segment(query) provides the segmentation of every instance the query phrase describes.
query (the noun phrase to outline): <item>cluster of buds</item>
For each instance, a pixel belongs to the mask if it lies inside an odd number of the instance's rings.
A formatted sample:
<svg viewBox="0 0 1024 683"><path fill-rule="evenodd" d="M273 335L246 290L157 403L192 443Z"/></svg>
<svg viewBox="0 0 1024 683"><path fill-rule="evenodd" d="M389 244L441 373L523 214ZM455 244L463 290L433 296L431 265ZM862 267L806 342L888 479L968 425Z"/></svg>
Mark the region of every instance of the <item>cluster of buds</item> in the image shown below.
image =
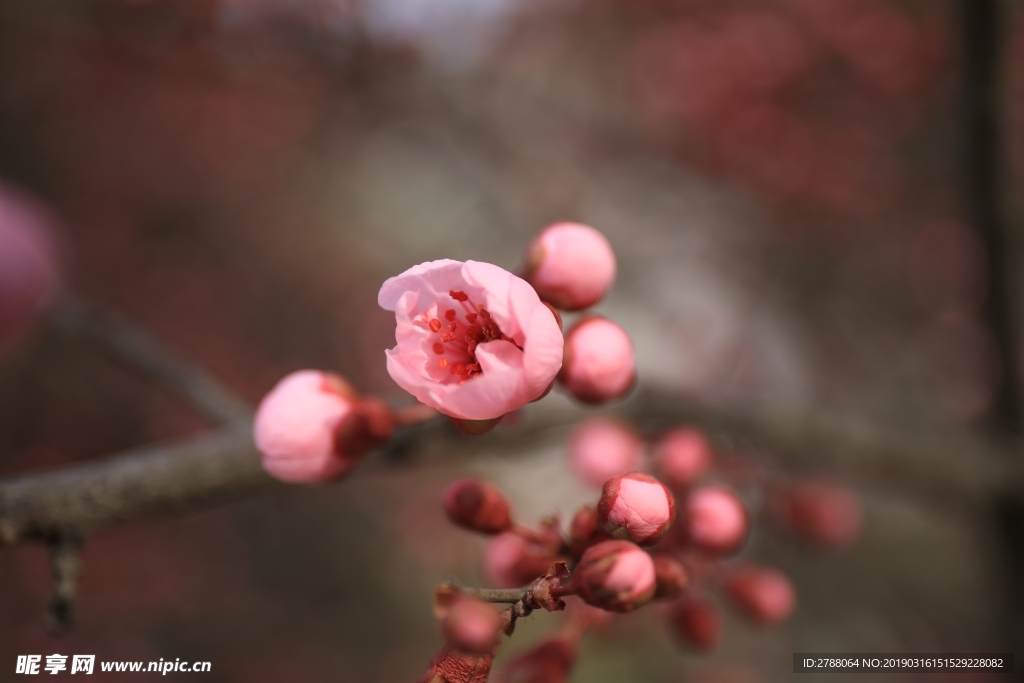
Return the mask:
<svg viewBox="0 0 1024 683"><path fill-rule="evenodd" d="M721 640L724 618L711 593L717 593L753 624L773 627L787 620L796 606L796 591L787 576L776 568L730 559L743 549L753 520L739 493L727 484L731 472L749 470L720 463L704 434L692 428L673 429L650 445L623 423L595 418L579 426L568 444L573 469L590 484L605 476L597 503L577 509L564 534L557 518L546 519L536 530L515 522L507 498L492 484L476 479L457 479L444 493L444 510L453 525L492 537L483 553L486 577L499 589L519 588L511 593L520 601L501 620L508 635L516 617L537 608L558 611L572 595L595 612L611 615L633 611L656 599L668 602L668 625L679 642L692 650L712 650ZM770 481L775 501L770 507L785 526L809 540L832 546L852 539L860 525L859 504L850 492L818 483ZM492 637L497 631L494 609L464 596L440 616L446 644L425 675L434 675L457 662L463 674L427 680L454 683L475 680L485 659L489 672L496 642ZM575 619L568 630L546 640L514 659L498 678L509 683L559 683L567 680L576 660L578 638L584 630ZM661 478L639 469L646 465ZM470 656L476 668L464 668Z"/></svg>
<svg viewBox="0 0 1024 683"><path fill-rule="evenodd" d="M569 439L569 464L584 482L594 484L601 476L608 476L597 509L586 507L577 512L570 527L568 548L585 556L610 537L653 548L654 599L671 599L668 624L680 643L691 649L706 650L715 647L721 639L723 618L710 593L717 592L743 616L755 624L769 626L783 623L794 611L797 595L790 580L779 569L731 559L744 548L753 520L738 491L751 483L761 488L761 498L768 499L767 511L786 529L804 541L822 547L838 547L852 542L859 533L863 515L858 499L843 487L814 481L793 481L784 477L730 477L737 472L757 471L742 462L744 456L733 454L731 459L719 463L710 442L700 431L686 426L674 429L648 443L625 424L599 417L580 424ZM639 469L650 469L658 478L644 472Z"/></svg>

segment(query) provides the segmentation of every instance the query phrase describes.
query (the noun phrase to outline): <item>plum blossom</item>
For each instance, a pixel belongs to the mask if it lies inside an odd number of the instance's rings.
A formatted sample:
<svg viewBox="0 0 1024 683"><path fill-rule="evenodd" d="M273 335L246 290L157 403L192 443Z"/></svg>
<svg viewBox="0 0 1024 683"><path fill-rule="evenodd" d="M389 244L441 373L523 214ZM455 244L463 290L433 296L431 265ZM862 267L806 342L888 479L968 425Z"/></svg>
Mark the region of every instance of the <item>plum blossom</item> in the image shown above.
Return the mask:
<svg viewBox="0 0 1024 683"><path fill-rule="evenodd" d="M453 418L464 420L494 420L544 395L562 365L563 338L555 317L527 282L496 266L482 262L442 260L421 264L385 281L378 295L379 306L396 314L396 346L386 352L388 372L397 383L423 403Z"/></svg>

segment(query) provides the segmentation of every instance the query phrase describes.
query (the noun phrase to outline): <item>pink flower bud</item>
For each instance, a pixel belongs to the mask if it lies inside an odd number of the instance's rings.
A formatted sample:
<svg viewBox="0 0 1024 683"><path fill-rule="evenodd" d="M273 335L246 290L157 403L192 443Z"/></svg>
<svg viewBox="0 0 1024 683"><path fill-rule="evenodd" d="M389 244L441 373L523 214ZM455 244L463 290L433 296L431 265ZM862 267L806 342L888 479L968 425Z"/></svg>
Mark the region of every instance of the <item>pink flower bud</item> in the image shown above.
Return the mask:
<svg viewBox="0 0 1024 683"><path fill-rule="evenodd" d="M715 604L702 598L693 595L684 597L672 605L670 616L670 624L677 641L685 647L700 651L708 651L714 649L720 641L722 628L721 614Z"/></svg>
<svg viewBox="0 0 1024 683"><path fill-rule="evenodd" d="M504 533L493 538L485 549L483 558L484 572L489 582L498 588L514 588L524 586L547 573L554 563L563 559L543 549L514 533Z"/></svg>
<svg viewBox="0 0 1024 683"><path fill-rule="evenodd" d="M659 481L650 475L642 472L634 472L608 480L605 484L598 507L599 520L604 529L613 537L631 540L640 545L653 545L665 535L675 517L675 501L671 492Z"/></svg>
<svg viewBox="0 0 1024 683"><path fill-rule="evenodd" d="M315 370L305 370L292 373L281 380L262 400L257 410L254 425L254 441L262 456L263 467L273 478L292 483L312 483L337 479L348 473L371 444L387 438L391 426L384 406L375 400L360 401L352 388L339 376Z"/></svg>
<svg viewBox="0 0 1024 683"><path fill-rule="evenodd" d="M663 553L658 553L651 555L655 568L656 580L655 599L664 599L676 597L687 585L689 578L686 570L682 563L670 555Z"/></svg>
<svg viewBox="0 0 1024 683"><path fill-rule="evenodd" d="M677 489L685 489L710 470L712 463L712 451L703 434L693 428L678 428L669 432L661 439L656 448L656 455L659 472L665 481Z"/></svg>
<svg viewBox="0 0 1024 683"><path fill-rule="evenodd" d="M501 417L540 397L548 388L561 367L564 340L558 322L528 283L495 265L471 261L440 260L421 264L385 281L378 295L379 306L396 314L396 347L386 351L388 372L397 384L427 405L448 416L462 420L486 422Z"/></svg>
<svg viewBox="0 0 1024 683"><path fill-rule="evenodd" d="M34 317L45 307L54 302L59 286L59 275L56 251L50 228L57 222L46 208L12 187L0 184L0 345L16 337L30 325Z"/></svg>
<svg viewBox="0 0 1024 683"><path fill-rule="evenodd" d="M486 653L493 650L502 626L501 617L492 606L480 600L466 596L458 596L444 608L441 618L441 628L447 643L464 652L475 653Z"/></svg>
<svg viewBox="0 0 1024 683"><path fill-rule="evenodd" d="M795 534L808 542L829 548L837 548L851 544L860 536L863 522L863 508L860 501L853 493L841 486L828 483L808 481L792 486L783 496L781 507L783 520Z"/></svg>
<svg viewBox="0 0 1024 683"><path fill-rule="evenodd" d="M527 248L524 278L534 287L542 299L564 310L577 311L593 306L603 298L613 283L616 272L616 263L614 253L607 239L594 228L576 223L563 222L552 225L543 230Z"/></svg>
<svg viewBox="0 0 1024 683"><path fill-rule="evenodd" d="M589 604L612 612L628 612L650 601L654 594L656 577L653 560L645 551L629 541L613 540L599 543L587 549L574 569L571 586L580 598Z"/></svg>
<svg viewBox="0 0 1024 683"><path fill-rule="evenodd" d="M444 495L444 507L449 520L462 528L487 534L496 534L508 530L511 524L509 505L505 498L497 488L486 482L470 478L463 478L450 483Z"/></svg>
<svg viewBox="0 0 1024 683"><path fill-rule="evenodd" d="M586 482L596 486L602 486L609 479L637 469L642 464L643 444L635 433L617 421L605 418L594 418L584 422L576 428L570 439L569 446L570 464L578 475Z"/></svg>
<svg viewBox="0 0 1024 683"><path fill-rule="evenodd" d="M633 343L621 327L605 318L597 316L588 316L575 324L566 335L562 368L557 378L577 400L589 404L599 404L622 397L630 391L635 383L636 371Z"/></svg>
<svg viewBox="0 0 1024 683"><path fill-rule="evenodd" d="M489 653L479 654L465 653L447 644L435 656L416 683L487 683L496 652L497 646Z"/></svg>
<svg viewBox="0 0 1024 683"><path fill-rule="evenodd" d="M738 551L745 541L749 526L748 516L743 504L735 494L728 490L717 486L707 486L695 490L687 497L685 505L685 530L687 539L696 547L712 555L729 555Z"/></svg>
<svg viewBox="0 0 1024 683"><path fill-rule="evenodd" d="M754 621L761 624L772 625L785 621L793 612L796 602L796 593L790 580L781 572L776 569L767 567L748 566L734 572L725 582L725 591L740 610Z"/></svg>
<svg viewBox="0 0 1024 683"><path fill-rule="evenodd" d="M576 644L572 639L556 636L543 641L538 645L513 658L497 678L497 683L567 683L578 656L578 650Z"/></svg>

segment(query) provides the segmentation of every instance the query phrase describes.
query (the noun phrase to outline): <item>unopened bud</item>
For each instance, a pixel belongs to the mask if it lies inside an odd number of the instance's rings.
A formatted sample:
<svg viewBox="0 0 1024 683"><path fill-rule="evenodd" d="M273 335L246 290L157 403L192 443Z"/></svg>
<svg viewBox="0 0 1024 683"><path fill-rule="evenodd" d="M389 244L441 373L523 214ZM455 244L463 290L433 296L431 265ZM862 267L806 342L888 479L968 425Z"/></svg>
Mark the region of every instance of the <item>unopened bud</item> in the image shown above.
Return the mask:
<svg viewBox="0 0 1024 683"><path fill-rule="evenodd" d="M672 605L669 618L672 631L679 643L685 647L700 651L709 651L717 646L721 638L722 622L720 611L715 604L703 598L695 596L685 596Z"/></svg>
<svg viewBox="0 0 1024 683"><path fill-rule="evenodd" d="M492 606L478 599L460 595L453 599L442 611L440 621L442 632L447 642L460 651L478 654L490 652L496 644L502 625L500 616Z"/></svg>
<svg viewBox="0 0 1024 683"><path fill-rule="evenodd" d="M593 418L585 421L576 428L569 441L569 452L570 464L575 472L586 482L596 486L602 486L607 480L640 468L643 456L643 444L635 432L617 421L605 418Z"/></svg>
<svg viewBox="0 0 1024 683"><path fill-rule="evenodd" d="M609 480L604 486L598 508L599 519L605 531L614 537L631 540L640 545L653 545L665 535L675 517L675 500L669 489L651 475L641 472L633 472Z"/></svg>
<svg viewBox="0 0 1024 683"><path fill-rule="evenodd" d="M709 554L719 556L729 555L738 551L745 542L749 526L748 515L742 502L732 491L716 486L706 486L695 490L687 496L685 503L685 535L691 544Z"/></svg>
<svg viewBox="0 0 1024 683"><path fill-rule="evenodd" d="M293 483L310 483L328 481L342 477L354 467L368 447L387 438L390 434L392 423L387 407L375 399L360 399L352 388L339 376L315 370L305 370L292 373L281 380L262 400L257 410L254 423L254 442L261 455L264 469L274 478Z"/></svg>
<svg viewBox="0 0 1024 683"><path fill-rule="evenodd" d="M483 558L484 572L490 583L499 588L514 588L524 586L547 573L553 564L563 559L514 533L503 533L491 539L485 549Z"/></svg>
<svg viewBox="0 0 1024 683"><path fill-rule="evenodd" d="M444 493L444 507L449 520L462 528L487 534L496 534L508 530L511 524L509 505L502 493L496 487L486 482L469 477L452 482Z"/></svg>
<svg viewBox="0 0 1024 683"><path fill-rule="evenodd" d="M610 288L615 278L616 264L614 253L607 239L594 228L582 224L564 222L549 226L537 236L527 249L525 266L523 276L535 289L542 300L549 302L564 310L573 311L582 310L598 303Z"/></svg>
<svg viewBox="0 0 1024 683"><path fill-rule="evenodd" d="M793 486L782 495L781 511L784 521L795 534L807 542L828 548L836 548L846 546L854 542L860 535L863 523L863 507L859 499L847 489L835 484L820 482L803 482Z"/></svg>
<svg viewBox="0 0 1024 683"><path fill-rule="evenodd" d="M654 594L656 578L654 564L649 554L629 541L613 540L594 544L584 552L573 573L572 585L579 597L589 604L612 612L628 612L650 601Z"/></svg>
<svg viewBox="0 0 1024 683"><path fill-rule="evenodd" d="M666 434L658 443L655 450L659 472L666 482L677 489L685 489L710 470L712 463L712 451L705 437L699 431L689 428L677 428Z"/></svg>
<svg viewBox="0 0 1024 683"><path fill-rule="evenodd" d="M600 404L625 396L633 387L636 377L636 368L633 344L626 332L618 325L605 318L597 316L588 316L575 324L565 336L563 363L557 378L575 398L587 404Z"/></svg>
<svg viewBox="0 0 1024 683"><path fill-rule="evenodd" d="M416 683L487 683L496 652L497 646L490 652L481 654L463 652L447 644L433 658L427 668Z"/></svg>
<svg viewBox="0 0 1024 683"><path fill-rule="evenodd" d="M569 544L575 552L580 553L587 547L598 540L605 540L609 538L600 528L597 510L592 506L584 506L575 513L570 523L569 530Z"/></svg>
<svg viewBox="0 0 1024 683"><path fill-rule="evenodd" d="M578 656L578 648L572 639L557 636L546 640L513 658L497 678L497 683L567 683Z"/></svg>
<svg viewBox="0 0 1024 683"><path fill-rule="evenodd" d="M670 555L663 553L652 554L652 559L654 563L656 580L654 599L666 599L675 597L684 589L688 582L688 574L682 563Z"/></svg>
<svg viewBox="0 0 1024 683"><path fill-rule="evenodd" d="M59 267L53 229L59 222L45 206L21 191L5 184L0 184L0 347L4 347L10 340L19 338L31 325L40 312L55 301L60 285Z"/></svg>
<svg viewBox="0 0 1024 683"><path fill-rule="evenodd" d="M747 566L731 574L725 582L725 592L743 613L758 624L772 625L784 622L792 613L796 603L796 594L792 584L786 575L776 569L768 567Z"/></svg>

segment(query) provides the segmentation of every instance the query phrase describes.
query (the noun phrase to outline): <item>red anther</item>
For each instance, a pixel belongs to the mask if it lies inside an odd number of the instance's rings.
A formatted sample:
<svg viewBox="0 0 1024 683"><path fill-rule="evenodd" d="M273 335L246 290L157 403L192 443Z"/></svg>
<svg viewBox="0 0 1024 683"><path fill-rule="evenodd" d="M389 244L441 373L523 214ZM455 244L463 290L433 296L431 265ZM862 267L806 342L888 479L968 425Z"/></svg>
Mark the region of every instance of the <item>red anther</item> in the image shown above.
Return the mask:
<svg viewBox="0 0 1024 683"><path fill-rule="evenodd" d="M480 311L480 316L484 318L485 319L490 319L490 314L485 308L481 308Z"/></svg>
<svg viewBox="0 0 1024 683"><path fill-rule="evenodd" d="M450 290L449 295L457 301L463 302L468 301L468 296L465 292L454 290Z"/></svg>
<svg viewBox="0 0 1024 683"><path fill-rule="evenodd" d="M442 343L446 343L451 340L451 338L448 333L442 333L440 338Z"/></svg>
<svg viewBox="0 0 1024 683"><path fill-rule="evenodd" d="M477 318L479 316L475 313L467 313L466 315L466 319L469 323L473 323Z"/></svg>
<svg viewBox="0 0 1024 683"><path fill-rule="evenodd" d="M449 321L454 321L457 315L455 309L450 309L445 312L445 318Z"/></svg>
<svg viewBox="0 0 1024 683"><path fill-rule="evenodd" d="M443 358L439 359L439 365L441 369L445 369L448 368L449 363L447 358Z"/></svg>
<svg viewBox="0 0 1024 683"><path fill-rule="evenodd" d="M445 350L443 344L439 343L434 343L432 348L435 354L440 355L444 354Z"/></svg>
<svg viewBox="0 0 1024 683"><path fill-rule="evenodd" d="M429 321L429 326L432 332L438 332L441 327L441 323L438 319L433 319Z"/></svg>
<svg viewBox="0 0 1024 683"><path fill-rule="evenodd" d="M457 323L453 322L452 322L449 327L449 328L453 334L457 329Z"/></svg>

